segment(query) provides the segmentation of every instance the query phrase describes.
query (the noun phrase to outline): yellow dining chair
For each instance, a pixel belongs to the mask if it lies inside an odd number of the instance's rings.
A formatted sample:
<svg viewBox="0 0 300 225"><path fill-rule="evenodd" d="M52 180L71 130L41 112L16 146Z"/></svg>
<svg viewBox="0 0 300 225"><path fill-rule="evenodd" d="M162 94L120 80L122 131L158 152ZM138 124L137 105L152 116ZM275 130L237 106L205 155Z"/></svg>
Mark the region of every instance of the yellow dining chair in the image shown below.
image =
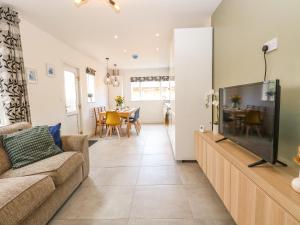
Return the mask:
<svg viewBox="0 0 300 225"><path fill-rule="evenodd" d="M258 136L261 137L262 137L260 129L261 129L263 123L262 119L261 112L257 110L248 110L246 116L245 120L246 128L246 133L247 137L249 135L249 131L253 128L255 128L256 131Z"/></svg>
<svg viewBox="0 0 300 225"><path fill-rule="evenodd" d="M115 128L117 132L119 138L120 138L121 128L121 119L118 113L119 112L113 111L109 111L107 112L106 113L106 124L108 127L106 135L106 137L107 137L109 133L111 137L113 129L114 128Z"/></svg>

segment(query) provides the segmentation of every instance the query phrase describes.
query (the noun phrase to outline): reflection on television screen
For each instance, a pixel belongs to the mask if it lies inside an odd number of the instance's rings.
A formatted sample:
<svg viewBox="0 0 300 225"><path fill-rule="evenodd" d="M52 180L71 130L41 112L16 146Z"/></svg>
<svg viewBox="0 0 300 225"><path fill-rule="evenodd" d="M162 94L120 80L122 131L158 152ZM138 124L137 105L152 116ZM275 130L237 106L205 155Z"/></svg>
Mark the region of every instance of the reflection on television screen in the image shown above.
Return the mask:
<svg viewBox="0 0 300 225"><path fill-rule="evenodd" d="M277 146L274 147L274 141L277 137L277 130L273 128L277 128L276 113L276 104L279 104L279 100L276 102L276 81L270 81L268 82L225 88L220 91L220 132L226 137L246 148L266 160L270 162L274 161L274 156L277 157Z"/></svg>

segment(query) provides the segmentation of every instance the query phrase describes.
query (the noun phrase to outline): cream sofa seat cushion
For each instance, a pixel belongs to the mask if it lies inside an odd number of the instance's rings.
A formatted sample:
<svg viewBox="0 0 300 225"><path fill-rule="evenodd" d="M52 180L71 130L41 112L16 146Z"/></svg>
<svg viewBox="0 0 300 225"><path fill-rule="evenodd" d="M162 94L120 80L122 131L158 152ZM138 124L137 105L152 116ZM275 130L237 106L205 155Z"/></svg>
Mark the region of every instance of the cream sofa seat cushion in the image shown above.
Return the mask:
<svg viewBox="0 0 300 225"><path fill-rule="evenodd" d="M40 174L45 175L51 176L56 186L63 184L74 172L77 168L83 164L83 157L81 153L71 152L64 152L54 156L34 163L18 169L11 169L2 174L0 178L5 178L20 177Z"/></svg>
<svg viewBox="0 0 300 225"><path fill-rule="evenodd" d="M51 178L48 176L38 175L40 176L33 176L14 178L0 179L0 225L15 225L19 224L43 203L46 201L55 190L54 184Z"/></svg>

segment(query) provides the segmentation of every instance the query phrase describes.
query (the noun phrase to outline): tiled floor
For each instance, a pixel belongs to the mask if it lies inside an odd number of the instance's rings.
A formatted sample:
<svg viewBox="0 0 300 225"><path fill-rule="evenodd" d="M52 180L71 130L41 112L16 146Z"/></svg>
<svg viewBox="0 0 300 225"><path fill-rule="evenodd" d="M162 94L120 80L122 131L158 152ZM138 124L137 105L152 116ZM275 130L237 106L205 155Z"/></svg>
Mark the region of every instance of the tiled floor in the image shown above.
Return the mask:
<svg viewBox="0 0 300 225"><path fill-rule="evenodd" d="M52 225L234 225L233 221L197 164L193 163L176 163L173 158L171 149L165 129L162 125L144 125L140 136L132 135L130 139L124 137L120 140L116 137L104 138L90 148L91 170L90 176L81 186L50 223Z"/></svg>

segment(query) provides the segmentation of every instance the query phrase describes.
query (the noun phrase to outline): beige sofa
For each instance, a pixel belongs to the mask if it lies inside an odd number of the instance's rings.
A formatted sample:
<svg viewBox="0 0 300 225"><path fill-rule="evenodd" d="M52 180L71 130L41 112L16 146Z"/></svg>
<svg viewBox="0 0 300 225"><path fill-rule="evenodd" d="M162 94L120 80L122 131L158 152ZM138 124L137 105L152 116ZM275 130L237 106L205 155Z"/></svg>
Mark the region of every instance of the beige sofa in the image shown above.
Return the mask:
<svg viewBox="0 0 300 225"><path fill-rule="evenodd" d="M8 157L4 149L0 147L0 225L14 225L18 224L25 225L45 225L54 215L73 192L83 181L89 175L89 160L87 136L79 135L74 136L62 136L62 139L64 152L55 156L18 169L13 170ZM20 123L0 128L0 134L7 134L31 127L30 123Z"/></svg>

